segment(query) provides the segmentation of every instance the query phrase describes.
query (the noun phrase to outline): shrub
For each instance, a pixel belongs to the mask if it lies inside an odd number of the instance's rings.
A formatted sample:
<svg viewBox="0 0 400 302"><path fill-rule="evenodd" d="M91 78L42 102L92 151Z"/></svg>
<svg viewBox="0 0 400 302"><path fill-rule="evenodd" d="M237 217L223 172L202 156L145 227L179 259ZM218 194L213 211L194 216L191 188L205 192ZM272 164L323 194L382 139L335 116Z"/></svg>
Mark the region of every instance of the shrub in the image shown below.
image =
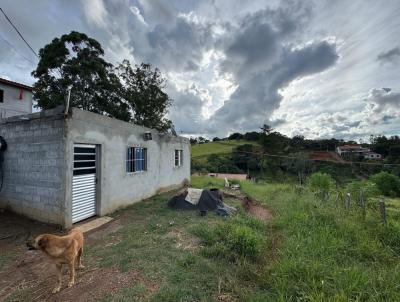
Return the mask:
<svg viewBox="0 0 400 302"><path fill-rule="evenodd" d="M360 192L362 189L363 193L363 196L366 198L374 197L380 194L380 192L377 186L374 182L368 181L352 181L345 186L344 191L350 193L353 198L359 199L360 197Z"/></svg>
<svg viewBox="0 0 400 302"><path fill-rule="evenodd" d="M377 185L378 188L383 195L394 197L395 196L399 196L400 194L400 178L394 175L387 172L382 172L372 175L370 179L370 180Z"/></svg>
<svg viewBox="0 0 400 302"><path fill-rule="evenodd" d="M308 182L308 184L310 188L313 192L317 192L326 193L330 191L334 186L334 181L330 175L325 173L317 172L318 173L314 173L309 177Z"/></svg>
<svg viewBox="0 0 400 302"><path fill-rule="evenodd" d="M258 256L261 250L263 239L259 234L249 227L245 226L239 225L232 227L228 236L228 245L232 251L242 256L247 257L254 259Z"/></svg>
<svg viewBox="0 0 400 302"><path fill-rule="evenodd" d="M227 221L221 222L213 226L205 224L196 227L191 231L201 238L202 242L206 247L203 252L206 256L220 258L228 259L231 261L235 261L241 258L256 260L260 254L265 243L265 226L262 222L251 219L247 220L243 219L234 219Z"/></svg>

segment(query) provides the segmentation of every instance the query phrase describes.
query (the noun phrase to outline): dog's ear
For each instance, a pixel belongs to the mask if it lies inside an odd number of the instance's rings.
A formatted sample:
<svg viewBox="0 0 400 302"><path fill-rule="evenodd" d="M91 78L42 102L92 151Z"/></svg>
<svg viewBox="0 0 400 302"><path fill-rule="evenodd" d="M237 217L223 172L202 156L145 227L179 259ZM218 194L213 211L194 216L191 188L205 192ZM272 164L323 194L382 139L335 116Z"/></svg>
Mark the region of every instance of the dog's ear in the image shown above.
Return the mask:
<svg viewBox="0 0 400 302"><path fill-rule="evenodd" d="M43 237L38 240L38 244L39 248L44 249L47 247L48 243L48 238L44 237Z"/></svg>

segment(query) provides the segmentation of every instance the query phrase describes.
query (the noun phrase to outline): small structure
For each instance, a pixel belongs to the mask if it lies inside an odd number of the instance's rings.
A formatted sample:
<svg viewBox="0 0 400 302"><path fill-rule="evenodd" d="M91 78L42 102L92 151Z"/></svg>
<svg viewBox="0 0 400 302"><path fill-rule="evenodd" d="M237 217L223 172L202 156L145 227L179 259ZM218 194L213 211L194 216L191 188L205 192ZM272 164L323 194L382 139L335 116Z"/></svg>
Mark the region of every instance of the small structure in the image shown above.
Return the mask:
<svg viewBox="0 0 400 302"><path fill-rule="evenodd" d="M18 115L20 115L32 113L32 87L26 85L0 78L0 119Z"/></svg>
<svg viewBox="0 0 400 302"><path fill-rule="evenodd" d="M179 187L190 180L190 144L188 139L159 133L155 130L132 124L97 114L73 108L65 116L63 107L26 115L10 117L0 120L0 136L4 136L8 148L4 153L3 169L4 173L2 188L0 192L0 206L37 220L69 227L74 223L93 216L103 216L120 208L149 197L160 191Z"/></svg>
<svg viewBox="0 0 400 302"><path fill-rule="evenodd" d="M213 177L223 179L227 178L225 179L245 180L249 177L248 176L247 174L237 174L219 173L208 173L209 178L210 177Z"/></svg>

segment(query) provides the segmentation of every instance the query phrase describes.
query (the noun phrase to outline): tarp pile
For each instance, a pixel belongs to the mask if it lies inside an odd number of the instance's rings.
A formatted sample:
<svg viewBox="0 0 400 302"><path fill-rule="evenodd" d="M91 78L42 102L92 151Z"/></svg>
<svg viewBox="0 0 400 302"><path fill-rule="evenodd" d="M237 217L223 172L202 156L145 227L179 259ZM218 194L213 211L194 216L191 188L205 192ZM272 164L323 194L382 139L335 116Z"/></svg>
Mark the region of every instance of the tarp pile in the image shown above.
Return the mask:
<svg viewBox="0 0 400 302"><path fill-rule="evenodd" d="M223 203L222 196L221 192L217 189L212 189L208 190L189 188L182 193L175 196L168 202L168 206L173 209L195 210L199 210L202 215L206 215L208 211L216 211L217 215L226 216L237 210Z"/></svg>

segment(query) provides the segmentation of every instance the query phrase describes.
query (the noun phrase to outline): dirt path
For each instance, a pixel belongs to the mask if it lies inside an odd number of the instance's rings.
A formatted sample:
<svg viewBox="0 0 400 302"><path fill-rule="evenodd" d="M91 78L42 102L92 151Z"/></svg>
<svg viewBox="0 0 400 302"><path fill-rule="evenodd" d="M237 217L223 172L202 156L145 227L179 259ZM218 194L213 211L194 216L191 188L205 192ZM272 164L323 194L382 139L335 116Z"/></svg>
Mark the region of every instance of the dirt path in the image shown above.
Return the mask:
<svg viewBox="0 0 400 302"><path fill-rule="evenodd" d="M242 205L245 209L248 212L252 215L264 221L270 220L273 216L272 213L258 202L245 195L242 191L236 190L230 190L229 192L224 190L223 192L224 196L238 199L241 201Z"/></svg>

